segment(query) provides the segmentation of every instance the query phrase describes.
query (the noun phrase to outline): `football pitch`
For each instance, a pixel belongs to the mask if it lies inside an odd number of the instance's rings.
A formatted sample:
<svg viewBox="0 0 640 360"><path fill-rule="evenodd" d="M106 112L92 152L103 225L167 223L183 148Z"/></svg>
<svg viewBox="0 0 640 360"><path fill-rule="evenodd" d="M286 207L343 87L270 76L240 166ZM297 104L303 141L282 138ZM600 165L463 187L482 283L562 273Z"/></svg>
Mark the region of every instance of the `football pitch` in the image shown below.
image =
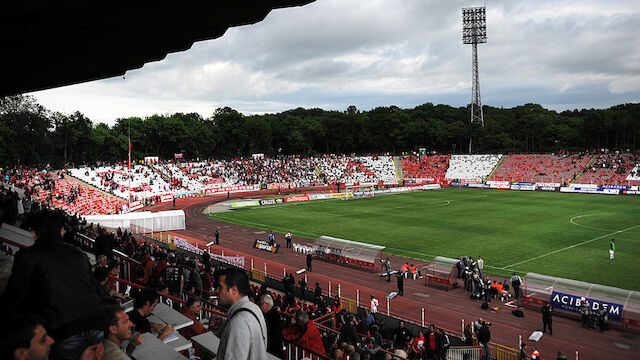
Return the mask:
<svg viewBox="0 0 640 360"><path fill-rule="evenodd" d="M533 272L640 291L640 278L635 271L639 265L633 262L640 259L640 198L621 196L472 189L442 189L349 200L328 200L237 210L212 215L219 220L282 233L290 231L295 235L312 239L325 235L385 246L385 253L427 261L436 256L457 257L467 255L476 258L479 254L485 261L485 273L509 277L514 271L521 274ZM615 261L609 261L609 243L613 237L616 241Z"/></svg>

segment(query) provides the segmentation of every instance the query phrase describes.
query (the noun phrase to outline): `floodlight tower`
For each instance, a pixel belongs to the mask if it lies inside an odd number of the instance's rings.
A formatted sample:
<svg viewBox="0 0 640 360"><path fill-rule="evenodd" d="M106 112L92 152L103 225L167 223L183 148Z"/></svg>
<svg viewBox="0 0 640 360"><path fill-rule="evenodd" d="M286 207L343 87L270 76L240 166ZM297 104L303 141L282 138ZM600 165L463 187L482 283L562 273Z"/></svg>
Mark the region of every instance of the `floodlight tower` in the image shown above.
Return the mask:
<svg viewBox="0 0 640 360"><path fill-rule="evenodd" d="M463 34L462 39L464 44L472 44L472 90L471 113L471 123L479 122L484 126L479 80L478 69L477 44L487 42L486 19L486 7L470 7L462 9L463 23ZM470 137L469 152L471 152L471 139Z"/></svg>

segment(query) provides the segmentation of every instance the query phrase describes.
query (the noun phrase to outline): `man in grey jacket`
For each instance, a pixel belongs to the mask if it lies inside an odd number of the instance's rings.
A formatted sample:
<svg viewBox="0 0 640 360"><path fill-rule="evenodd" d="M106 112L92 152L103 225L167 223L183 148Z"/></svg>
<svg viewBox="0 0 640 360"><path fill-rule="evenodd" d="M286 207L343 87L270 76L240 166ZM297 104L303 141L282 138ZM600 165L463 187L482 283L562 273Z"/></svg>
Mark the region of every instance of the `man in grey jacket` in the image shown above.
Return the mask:
<svg viewBox="0 0 640 360"><path fill-rule="evenodd" d="M216 330L215 334L221 338L216 359L222 360L229 359L252 359L261 360L266 358L267 338L267 329L264 317L259 307L250 301L247 295L249 291L249 284L247 275L244 270L236 268L230 268L219 273L216 291L219 300L219 304L229 308L226 319L215 318L211 326Z"/></svg>

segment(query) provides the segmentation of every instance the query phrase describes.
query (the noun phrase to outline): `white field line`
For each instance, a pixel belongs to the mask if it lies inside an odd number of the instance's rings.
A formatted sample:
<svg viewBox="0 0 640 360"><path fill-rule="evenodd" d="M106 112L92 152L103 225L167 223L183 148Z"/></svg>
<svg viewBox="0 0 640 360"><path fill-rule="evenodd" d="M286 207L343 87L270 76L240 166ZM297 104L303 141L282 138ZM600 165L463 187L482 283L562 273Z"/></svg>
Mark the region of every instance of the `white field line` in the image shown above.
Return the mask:
<svg viewBox="0 0 640 360"><path fill-rule="evenodd" d="M595 227L584 225L574 222L575 219L578 219L583 217L594 216L606 216L602 214L586 214L588 215L583 215L575 216L570 219L570 222L574 225L585 228L603 231L616 231L612 229L607 229Z"/></svg>
<svg viewBox="0 0 640 360"><path fill-rule="evenodd" d="M603 238L630 230L640 227L640 225L636 225L631 227L606 234L589 240L560 249L541 255L519 262L501 268L503 271L511 267L515 266L538 259L544 257L551 255L583 245Z"/></svg>

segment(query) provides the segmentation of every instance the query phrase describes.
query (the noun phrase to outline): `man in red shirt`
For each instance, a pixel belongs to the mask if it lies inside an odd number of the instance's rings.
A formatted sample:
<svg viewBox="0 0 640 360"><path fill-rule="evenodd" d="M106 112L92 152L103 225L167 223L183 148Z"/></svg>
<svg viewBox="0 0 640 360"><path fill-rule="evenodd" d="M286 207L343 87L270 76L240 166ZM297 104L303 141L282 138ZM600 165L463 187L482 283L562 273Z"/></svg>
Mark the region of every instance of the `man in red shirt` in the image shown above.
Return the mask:
<svg viewBox="0 0 640 360"><path fill-rule="evenodd" d="M200 300L191 296L187 301L185 305L181 308L179 312L195 322L191 326L181 329L182 334L185 338L189 339L194 336L204 333L208 331L198 320L198 316L202 308Z"/></svg>
<svg viewBox="0 0 640 360"><path fill-rule="evenodd" d="M308 313L302 310L298 310L296 314L296 325L283 329L282 333L284 341L291 341L296 345L320 355L325 355L325 350L323 344L321 335L317 327L313 321L309 319Z"/></svg>

